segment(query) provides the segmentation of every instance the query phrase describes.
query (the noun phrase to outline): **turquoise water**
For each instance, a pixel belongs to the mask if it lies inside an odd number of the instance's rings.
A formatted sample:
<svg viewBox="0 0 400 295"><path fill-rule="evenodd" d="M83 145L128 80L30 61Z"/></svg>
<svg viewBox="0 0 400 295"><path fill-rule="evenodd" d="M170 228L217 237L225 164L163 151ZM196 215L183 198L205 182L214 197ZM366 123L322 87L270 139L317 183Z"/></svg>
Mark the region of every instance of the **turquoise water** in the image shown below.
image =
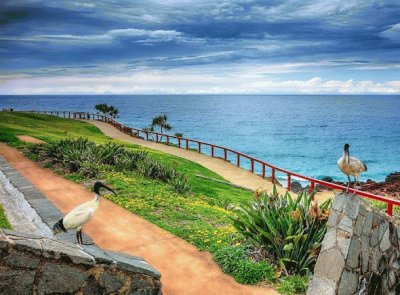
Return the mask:
<svg viewBox="0 0 400 295"><path fill-rule="evenodd" d="M336 163L341 154L344 143L350 143L350 154L359 158L367 164L369 170L361 176L361 180L371 179L383 180L387 174L400 170L400 96L347 96L331 95L317 96L297 95L285 96L215 95L178 95L164 96L154 95L142 96L138 95L126 96L0 96L0 108L47 110L68 110L93 111L94 104L104 102L116 106L121 112L119 120L126 125L139 128L146 127L154 116L165 113L169 116L170 124L175 128L171 132L183 132L184 136L228 147L261 159L278 166L313 177L331 176L338 180L346 180L339 170Z"/></svg>

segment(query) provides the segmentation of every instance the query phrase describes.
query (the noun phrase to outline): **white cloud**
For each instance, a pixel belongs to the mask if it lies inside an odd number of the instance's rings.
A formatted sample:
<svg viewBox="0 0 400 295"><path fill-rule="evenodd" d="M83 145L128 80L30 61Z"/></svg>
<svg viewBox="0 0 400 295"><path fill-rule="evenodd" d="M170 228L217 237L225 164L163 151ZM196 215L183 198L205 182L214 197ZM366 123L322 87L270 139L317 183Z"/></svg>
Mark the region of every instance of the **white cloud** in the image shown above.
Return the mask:
<svg viewBox="0 0 400 295"><path fill-rule="evenodd" d="M83 75L50 77L24 77L18 76L12 77L6 76L0 77L0 94L7 94L169 94L186 94L190 93L197 94L293 94L301 93L316 94L400 94L400 80L396 80L384 82L347 80L325 80L318 77L305 80L277 80L241 70L221 71L209 69L184 69L154 70L143 68L136 71L122 75L98 76L87 76Z"/></svg>
<svg viewBox="0 0 400 295"><path fill-rule="evenodd" d="M400 23L396 23L398 24L393 25L388 29L380 33L381 36L389 39L395 42L400 42Z"/></svg>
<svg viewBox="0 0 400 295"><path fill-rule="evenodd" d="M116 29L107 31L103 34L94 35L80 35L62 34L25 36L20 37L8 36L0 37L0 40L11 41L34 42L48 42L73 44L90 42L93 43L110 43L119 38L127 38L131 37L137 41L143 41L161 42L170 41L174 39L182 40L182 33L172 30L147 30L132 28L127 28L123 29Z"/></svg>

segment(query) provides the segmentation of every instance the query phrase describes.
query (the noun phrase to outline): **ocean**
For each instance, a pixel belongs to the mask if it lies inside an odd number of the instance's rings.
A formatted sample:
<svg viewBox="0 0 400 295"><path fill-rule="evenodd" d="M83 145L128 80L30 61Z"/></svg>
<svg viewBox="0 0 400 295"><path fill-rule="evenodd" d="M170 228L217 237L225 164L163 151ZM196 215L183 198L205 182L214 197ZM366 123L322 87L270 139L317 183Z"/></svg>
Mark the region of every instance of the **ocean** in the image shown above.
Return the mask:
<svg viewBox="0 0 400 295"><path fill-rule="evenodd" d="M65 96L60 95L48 96L13 96L1 95L0 100L0 108L13 108L17 110L65 110L94 112L94 104L105 103L116 106L120 111L119 121L131 127L142 128L149 125L153 117L164 113L168 115L168 120L173 127L171 134L181 132L186 137L225 146L263 160L280 167L309 176L320 178L324 176L330 176L337 180L347 181L345 176L340 171L336 163L341 155L344 143L350 143L350 154L364 161L368 167L368 171L362 174L361 180L373 179L381 182L391 172L400 171L400 96L377 96L311 95L140 95L120 96L116 95L94 96L83 95Z"/></svg>

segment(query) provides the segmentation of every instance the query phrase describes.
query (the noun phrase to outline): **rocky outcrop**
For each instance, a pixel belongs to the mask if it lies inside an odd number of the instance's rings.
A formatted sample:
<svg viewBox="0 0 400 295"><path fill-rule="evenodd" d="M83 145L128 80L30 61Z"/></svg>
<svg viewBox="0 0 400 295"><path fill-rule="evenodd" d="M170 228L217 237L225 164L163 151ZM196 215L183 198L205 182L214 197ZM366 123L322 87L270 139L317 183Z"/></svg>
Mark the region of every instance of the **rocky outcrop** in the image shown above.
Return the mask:
<svg viewBox="0 0 400 295"><path fill-rule="evenodd" d="M0 229L0 294L124 294L161 294L160 274L141 258L104 250L94 246L81 246L43 237Z"/></svg>
<svg viewBox="0 0 400 295"><path fill-rule="evenodd" d="M400 172L395 172L388 175L385 179L385 181L379 182L374 181L369 179L365 182L360 182L361 190L369 192L373 194L378 195L387 196L395 198L400 198ZM327 176L327 177L322 178L322 180L345 186L347 186L347 182L334 181L331 177ZM316 187L317 191L323 191L330 190L332 189L317 185ZM353 181L351 185L353 188Z"/></svg>
<svg viewBox="0 0 400 295"><path fill-rule="evenodd" d="M321 295L380 294L391 295L400 294L400 225L389 216L372 207L365 201L354 195L341 193L335 196L328 222L328 229L322 244L322 248L315 267L313 276L307 294L312 295Z"/></svg>

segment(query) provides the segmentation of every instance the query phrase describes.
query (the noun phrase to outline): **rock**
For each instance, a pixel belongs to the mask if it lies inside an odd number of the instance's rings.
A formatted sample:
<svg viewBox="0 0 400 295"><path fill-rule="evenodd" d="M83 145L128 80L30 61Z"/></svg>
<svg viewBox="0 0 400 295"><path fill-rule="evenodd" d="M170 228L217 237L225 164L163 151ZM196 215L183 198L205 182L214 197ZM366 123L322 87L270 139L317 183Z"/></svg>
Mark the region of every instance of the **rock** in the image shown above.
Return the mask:
<svg viewBox="0 0 400 295"><path fill-rule="evenodd" d="M400 181L400 172L393 172L395 173L391 173L385 178L385 182L391 182Z"/></svg>
<svg viewBox="0 0 400 295"><path fill-rule="evenodd" d="M388 250L391 246L391 244L389 234L389 229L388 227L383 235L381 242L379 248L380 246L381 251L384 252Z"/></svg>
<svg viewBox="0 0 400 295"><path fill-rule="evenodd" d="M301 183L295 180L294 179L291 183L291 191L295 193L297 193L301 192L302 188L303 190Z"/></svg>
<svg viewBox="0 0 400 295"><path fill-rule="evenodd" d="M107 294L110 293L118 291L123 285L123 284L120 279L116 276L109 274L111 273L105 272L102 277Z"/></svg>
<svg viewBox="0 0 400 295"><path fill-rule="evenodd" d="M0 271L0 294L32 294L32 286L34 282L35 274L36 273L34 270L13 269L6 271Z"/></svg>
<svg viewBox="0 0 400 295"><path fill-rule="evenodd" d="M361 251L361 243L358 238L354 237L351 240L349 247L349 249L346 262L346 266L347 266L350 268L354 269L358 268L359 264L359 260Z"/></svg>
<svg viewBox="0 0 400 295"><path fill-rule="evenodd" d="M53 291L57 291L57 293L73 293L77 291L84 283L88 275L84 272L77 268L70 267L54 263L47 263L45 266L39 281L38 290L38 294L50 294L55 292Z"/></svg>
<svg viewBox="0 0 400 295"><path fill-rule="evenodd" d="M13 267L19 267L24 268L35 269L39 266L40 259L24 253L14 251L9 254L9 255L2 259L2 262L7 265Z"/></svg>
<svg viewBox="0 0 400 295"><path fill-rule="evenodd" d="M356 292L358 284L358 275L356 272L352 272L344 269L339 286L339 290L337 294L340 295L346 295L353 294Z"/></svg>
<svg viewBox="0 0 400 295"><path fill-rule="evenodd" d="M320 277L316 275L314 275L310 283L309 287L307 291L307 295L316 295L314 294L323 295L335 295L335 283L325 278Z"/></svg>
<svg viewBox="0 0 400 295"><path fill-rule="evenodd" d="M321 252L318 258L315 268L315 273L328 279L334 282L339 281L345 263L341 253L338 248L334 248Z"/></svg>
<svg viewBox="0 0 400 295"><path fill-rule="evenodd" d="M322 181L329 182L333 182L333 178L329 176L323 176L325 177L321 178Z"/></svg>

